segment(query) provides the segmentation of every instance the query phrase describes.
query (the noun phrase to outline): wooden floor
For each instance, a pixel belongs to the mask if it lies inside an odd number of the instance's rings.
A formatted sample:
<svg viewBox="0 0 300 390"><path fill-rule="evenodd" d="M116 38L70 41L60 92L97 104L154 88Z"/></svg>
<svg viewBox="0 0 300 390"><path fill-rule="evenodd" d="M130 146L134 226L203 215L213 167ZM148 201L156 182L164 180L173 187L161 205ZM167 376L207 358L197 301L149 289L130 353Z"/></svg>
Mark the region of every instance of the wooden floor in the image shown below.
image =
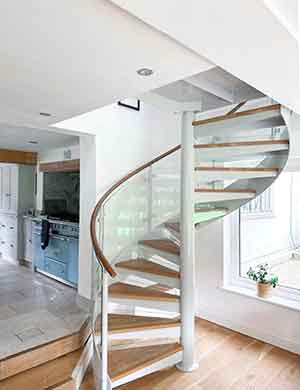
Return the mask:
<svg viewBox="0 0 300 390"><path fill-rule="evenodd" d="M179 371L174 367L151 375L121 387L120 390L195 390L300 390L300 356L288 352L221 327L203 320L197 320L197 336L196 349L199 368L192 373L187 374ZM92 375L88 374L80 390L94 390Z"/></svg>

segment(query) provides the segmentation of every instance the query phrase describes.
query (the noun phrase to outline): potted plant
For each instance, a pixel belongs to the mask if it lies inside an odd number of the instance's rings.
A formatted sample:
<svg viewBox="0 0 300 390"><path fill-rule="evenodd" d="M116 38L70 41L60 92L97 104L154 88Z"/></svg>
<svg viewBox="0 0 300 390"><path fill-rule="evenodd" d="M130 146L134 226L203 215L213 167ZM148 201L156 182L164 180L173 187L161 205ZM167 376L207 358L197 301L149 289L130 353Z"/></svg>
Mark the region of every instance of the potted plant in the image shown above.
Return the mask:
<svg viewBox="0 0 300 390"><path fill-rule="evenodd" d="M268 263L263 263L265 264L259 264L254 268L250 267L249 272L248 270L247 274L249 278L257 283L257 295L262 298L270 298L272 295L272 288L275 288L278 284L278 277L274 275L271 275L270 272Z"/></svg>

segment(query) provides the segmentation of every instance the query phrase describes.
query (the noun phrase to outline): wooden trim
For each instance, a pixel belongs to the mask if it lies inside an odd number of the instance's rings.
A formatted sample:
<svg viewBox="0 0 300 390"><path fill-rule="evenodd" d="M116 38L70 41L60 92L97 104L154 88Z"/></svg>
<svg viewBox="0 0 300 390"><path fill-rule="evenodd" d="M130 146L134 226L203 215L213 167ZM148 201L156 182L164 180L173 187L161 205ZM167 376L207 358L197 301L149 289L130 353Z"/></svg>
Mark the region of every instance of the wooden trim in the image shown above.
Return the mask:
<svg viewBox="0 0 300 390"><path fill-rule="evenodd" d="M258 141L247 141L231 142L221 143L201 144L195 144L194 147L196 149L217 148L228 147L239 147L250 146L269 145L284 144L289 145L289 140L262 140Z"/></svg>
<svg viewBox="0 0 300 390"><path fill-rule="evenodd" d="M202 167L195 167L195 171L202 171L231 172L278 172L279 168L274 167L274 168L252 167L212 167L204 166Z"/></svg>
<svg viewBox="0 0 300 390"><path fill-rule="evenodd" d="M271 111L280 111L282 105L278 104L273 104L275 105L270 105L268 106L251 109L240 112L236 112L223 115L206 119L193 121L193 126L199 126L208 124L215 123L226 120L239 118L243 117Z"/></svg>
<svg viewBox="0 0 300 390"><path fill-rule="evenodd" d="M199 207L197 208L196 206L195 211L195 213L208 212L227 212L228 210L228 208L216 207L217 208L210 207L212 208L206 207Z"/></svg>
<svg viewBox="0 0 300 390"><path fill-rule="evenodd" d="M37 153L35 152L22 151L16 150L0 149L0 162L3 163L12 163L17 164L32 165L36 165L37 163Z"/></svg>
<svg viewBox="0 0 300 390"><path fill-rule="evenodd" d="M105 202L113 192L125 182L129 179L145 169L151 166L155 163L181 149L181 145L178 145L164 153L147 163L132 171L121 179L108 190L100 199L97 203L93 211L90 224L90 234L95 254L99 262L109 274L111 277L115 277L117 274L104 254L100 246L97 238L96 229L97 217L99 212L101 208Z"/></svg>
<svg viewBox="0 0 300 390"><path fill-rule="evenodd" d="M238 104L226 114L228 116L233 114L238 111L241 107L247 103L247 101L242 101L244 102L241 102Z"/></svg>
<svg viewBox="0 0 300 390"><path fill-rule="evenodd" d="M195 189L195 192L202 193L206 192L215 193L256 193L256 191L257 190L248 188L249 189L236 189L232 188L218 189L204 188L200 188L202 189Z"/></svg>
<svg viewBox="0 0 300 390"><path fill-rule="evenodd" d="M41 163L39 166L39 171L42 172L76 172L80 171L80 161L79 159L75 159L73 160L69 160L52 162L48 163Z"/></svg>
<svg viewBox="0 0 300 390"><path fill-rule="evenodd" d="M68 335L58 339L16 354L0 360L0 381L22 372L40 365L77 350L81 348L84 344L87 336L90 332L89 321L87 320L79 332Z"/></svg>

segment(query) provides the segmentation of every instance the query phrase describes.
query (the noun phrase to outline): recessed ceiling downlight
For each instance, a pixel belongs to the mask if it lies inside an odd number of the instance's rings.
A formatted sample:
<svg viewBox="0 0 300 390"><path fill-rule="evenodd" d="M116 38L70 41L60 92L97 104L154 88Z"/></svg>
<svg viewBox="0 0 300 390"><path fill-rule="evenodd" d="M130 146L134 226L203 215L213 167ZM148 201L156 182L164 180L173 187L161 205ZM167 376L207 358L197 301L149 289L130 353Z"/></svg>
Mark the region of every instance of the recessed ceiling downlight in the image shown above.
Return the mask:
<svg viewBox="0 0 300 390"><path fill-rule="evenodd" d="M145 77L145 76L149 76L153 75L154 71L152 69L148 68L142 68L137 70L138 75Z"/></svg>

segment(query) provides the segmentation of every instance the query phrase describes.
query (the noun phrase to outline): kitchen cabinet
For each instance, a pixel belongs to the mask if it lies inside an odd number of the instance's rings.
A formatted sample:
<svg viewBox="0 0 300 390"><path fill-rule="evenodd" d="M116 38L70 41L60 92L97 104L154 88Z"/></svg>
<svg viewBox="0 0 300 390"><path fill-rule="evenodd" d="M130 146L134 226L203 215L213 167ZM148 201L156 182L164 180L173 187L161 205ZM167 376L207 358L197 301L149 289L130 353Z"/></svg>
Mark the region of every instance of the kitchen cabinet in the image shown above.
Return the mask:
<svg viewBox="0 0 300 390"><path fill-rule="evenodd" d="M35 168L31 166L12 164L0 164L0 257L6 258L12 260L26 260L31 258L29 240L27 246L27 237L25 240L25 232L23 226L23 214L34 207L35 189Z"/></svg>
<svg viewBox="0 0 300 390"><path fill-rule="evenodd" d="M29 263L32 263L33 252L32 229L32 219L29 217L24 217L23 227L24 247L24 253L23 260L24 260Z"/></svg>

